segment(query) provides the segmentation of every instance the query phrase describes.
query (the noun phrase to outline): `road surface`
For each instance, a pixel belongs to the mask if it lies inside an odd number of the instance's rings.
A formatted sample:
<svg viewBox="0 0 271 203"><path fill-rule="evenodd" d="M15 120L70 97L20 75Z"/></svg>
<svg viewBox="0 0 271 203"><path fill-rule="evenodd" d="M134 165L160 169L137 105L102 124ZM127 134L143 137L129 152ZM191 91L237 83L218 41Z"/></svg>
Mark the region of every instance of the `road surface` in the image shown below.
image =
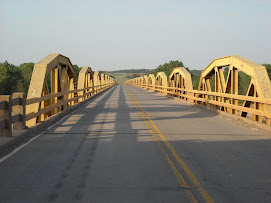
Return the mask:
<svg viewBox="0 0 271 203"><path fill-rule="evenodd" d="M63 119L53 127L49 127L42 135L0 164L0 202L271 202L271 143L270 136L245 126L241 126L228 119L223 118L219 115L164 96L134 87L118 85L112 88Z"/></svg>

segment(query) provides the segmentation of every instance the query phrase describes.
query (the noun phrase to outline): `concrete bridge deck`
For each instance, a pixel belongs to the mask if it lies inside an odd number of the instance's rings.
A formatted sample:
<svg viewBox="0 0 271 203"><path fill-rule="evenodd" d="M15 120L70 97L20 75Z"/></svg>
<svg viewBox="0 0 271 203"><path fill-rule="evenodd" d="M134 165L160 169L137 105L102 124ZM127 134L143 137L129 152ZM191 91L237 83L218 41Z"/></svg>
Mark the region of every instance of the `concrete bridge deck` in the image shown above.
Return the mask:
<svg viewBox="0 0 271 203"><path fill-rule="evenodd" d="M217 115L169 98L134 87L118 85L108 90L46 131L39 137L9 158L0 164L0 202L157 202L271 202L271 141L270 136L245 126L240 126L232 121Z"/></svg>

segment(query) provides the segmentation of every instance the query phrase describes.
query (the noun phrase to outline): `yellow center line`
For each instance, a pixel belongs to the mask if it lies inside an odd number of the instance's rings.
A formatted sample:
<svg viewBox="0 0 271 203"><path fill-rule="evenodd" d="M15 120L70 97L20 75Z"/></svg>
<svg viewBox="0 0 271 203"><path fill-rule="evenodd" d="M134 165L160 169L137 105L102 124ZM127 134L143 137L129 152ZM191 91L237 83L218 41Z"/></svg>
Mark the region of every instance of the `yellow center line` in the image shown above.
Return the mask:
<svg viewBox="0 0 271 203"><path fill-rule="evenodd" d="M145 116L151 124L168 148L180 165L186 173L190 179L197 188L198 192L200 193L207 203L213 203L213 201L209 194L207 192L200 183L192 172L174 149L161 132L148 115L140 105L130 92L129 92L126 87L125 89L135 105L139 112L142 114L141 112L143 112ZM145 117L144 120L145 122ZM156 136L155 133L154 135ZM160 144L162 145L161 142Z"/></svg>
<svg viewBox="0 0 271 203"><path fill-rule="evenodd" d="M138 106L132 97L133 96L129 93L128 92L128 91L125 87L125 89L133 102L135 106L139 112L144 122L148 128L158 145L160 149L164 155L169 164L172 169L174 173L177 178L178 181L182 187L187 188L185 191L189 198L190 198L191 202L196 203L198 202L195 197L191 191L188 187L188 186L186 182L176 167L173 162L170 158L168 154L162 144L159 140L157 136L152 129L150 125L144 116L144 115L140 110Z"/></svg>

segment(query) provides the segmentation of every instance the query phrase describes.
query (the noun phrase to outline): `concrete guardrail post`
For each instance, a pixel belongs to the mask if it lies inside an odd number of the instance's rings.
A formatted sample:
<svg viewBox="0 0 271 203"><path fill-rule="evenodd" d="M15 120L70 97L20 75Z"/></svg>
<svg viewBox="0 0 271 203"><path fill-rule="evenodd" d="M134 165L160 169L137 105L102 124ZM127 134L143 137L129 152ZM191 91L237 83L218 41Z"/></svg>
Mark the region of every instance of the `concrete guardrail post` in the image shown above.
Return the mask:
<svg viewBox="0 0 271 203"><path fill-rule="evenodd" d="M12 113L11 96L9 95L0 95L0 101L5 101L5 108L0 110L0 120L5 120L5 127L0 129L0 136L12 136L11 126L12 120Z"/></svg>
<svg viewBox="0 0 271 203"><path fill-rule="evenodd" d="M12 98L20 98L20 104L12 107L12 111L13 115L15 115L19 114L20 116L20 121L14 123L13 125L13 129L16 130L22 130L26 128L26 113L25 109L26 103L26 94L24 93L13 93L12 96Z"/></svg>

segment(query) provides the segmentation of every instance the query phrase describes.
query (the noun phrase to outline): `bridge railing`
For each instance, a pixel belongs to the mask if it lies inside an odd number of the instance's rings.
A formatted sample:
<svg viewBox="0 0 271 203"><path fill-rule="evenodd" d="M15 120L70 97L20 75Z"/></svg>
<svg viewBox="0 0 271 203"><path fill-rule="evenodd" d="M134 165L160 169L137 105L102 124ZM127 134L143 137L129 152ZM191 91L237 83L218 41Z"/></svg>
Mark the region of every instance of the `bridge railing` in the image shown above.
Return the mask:
<svg viewBox="0 0 271 203"><path fill-rule="evenodd" d="M72 97L70 98L54 104L41 109L37 112L31 112L26 115L26 121L28 121L34 118L39 118L37 117L42 116L49 112L53 111L53 110L61 107L67 105L72 106L71 103L75 104L79 103L79 99L83 99L80 101L84 101L86 99L90 98L89 95L92 94L92 96L96 95L96 94L105 90L109 88L114 85L116 84L112 83L109 83L111 84L106 84L90 87L89 87L82 89L72 90L64 92L61 92L44 96L39 98L36 98L26 99L26 105L31 105L31 104L43 102L47 100L52 100L57 97L63 97L72 94L77 93L78 96ZM100 90L87 91L93 88L96 88Z"/></svg>
<svg viewBox="0 0 271 203"><path fill-rule="evenodd" d="M184 88L165 87L161 86L150 86L147 88L146 85L139 84L135 86L146 89L153 87L157 92L161 92L168 95L173 95L177 97L182 97L187 99L188 100L193 100L194 103L203 104L209 106L213 105L221 107L228 108L227 112L231 112L232 114L232 110L235 110L252 114L251 120L255 120L255 116L264 117L268 118L266 119L271 119L271 114L264 108L271 105L271 99L264 99L256 97L239 95L235 95L224 93L220 93L204 91L194 90L188 90ZM263 108L259 110L255 108L256 109L246 107L239 105L231 104L227 102L229 99L233 99L250 102L254 102L259 104L263 106ZM220 101L216 101L213 99L207 99L211 97L214 98L214 97L218 97ZM187 95L189 94L181 93L183 92L192 93L192 96ZM270 125L270 120L269 120L268 124ZM171 90L176 90L174 91L176 92L172 91ZM198 96L201 95L201 97Z"/></svg>
<svg viewBox="0 0 271 203"><path fill-rule="evenodd" d="M58 54L50 54L39 63L35 64L31 80L27 99L25 93L15 93L11 95L0 95L0 136L12 136L13 130L22 130L27 127L31 127L64 110L74 105L89 99L101 92L117 84L116 83L115 79L109 76L102 75L105 79L100 77L94 78L90 67L83 67L79 74L79 80L77 86L75 71L68 58ZM51 76L51 84L47 85L48 77L46 76Z"/></svg>
<svg viewBox="0 0 271 203"><path fill-rule="evenodd" d="M201 74L201 78L198 90L194 90L190 81L192 81L190 75L185 72L185 76L188 82L184 80L184 74L180 72L173 78L174 69L170 75L169 80L167 84L163 83L163 80L152 85L151 82L147 85L136 78L126 81L125 84L135 86L179 98L191 102L207 106L232 114L243 117L249 118L252 120L271 125L271 87L270 80L267 74L265 67L238 56L230 56L214 60ZM245 73L252 78L246 95L238 95L238 72L241 71ZM222 67L228 65L229 67L227 80L225 83ZM215 75L215 90L212 91L210 83L210 78L212 74Z"/></svg>
<svg viewBox="0 0 271 203"><path fill-rule="evenodd" d="M13 93L11 97L11 95L0 95L0 135L7 136L11 136L12 129L17 130L19 130L24 129L26 120L25 112L26 96L24 93Z"/></svg>

